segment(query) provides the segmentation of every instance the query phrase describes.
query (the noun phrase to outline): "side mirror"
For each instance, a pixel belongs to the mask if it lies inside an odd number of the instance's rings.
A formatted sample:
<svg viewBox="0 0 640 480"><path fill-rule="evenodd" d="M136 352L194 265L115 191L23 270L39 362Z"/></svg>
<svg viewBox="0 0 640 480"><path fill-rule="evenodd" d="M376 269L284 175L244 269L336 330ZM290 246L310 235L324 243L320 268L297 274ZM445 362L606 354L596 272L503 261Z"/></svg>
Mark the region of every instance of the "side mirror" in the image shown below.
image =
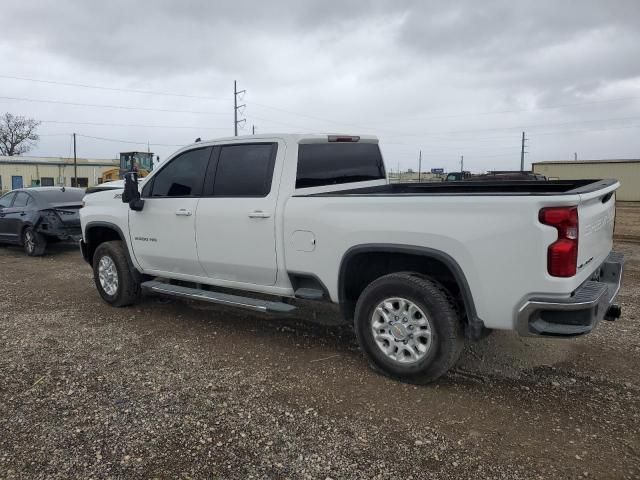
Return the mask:
<svg viewBox="0 0 640 480"><path fill-rule="evenodd" d="M144 200L140 199L140 194L138 189L137 172L127 172L124 177L125 182L124 191L122 197L122 203L128 203L131 209L135 211L142 211L144 204Z"/></svg>

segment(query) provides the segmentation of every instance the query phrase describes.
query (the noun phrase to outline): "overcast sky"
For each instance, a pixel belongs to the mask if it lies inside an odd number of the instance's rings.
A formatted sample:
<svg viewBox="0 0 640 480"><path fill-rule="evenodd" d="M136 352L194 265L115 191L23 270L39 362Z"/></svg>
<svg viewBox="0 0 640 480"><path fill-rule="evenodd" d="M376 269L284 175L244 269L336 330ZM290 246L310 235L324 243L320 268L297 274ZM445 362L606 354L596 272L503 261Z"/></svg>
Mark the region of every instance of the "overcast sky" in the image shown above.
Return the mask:
<svg viewBox="0 0 640 480"><path fill-rule="evenodd" d="M254 124L257 132L308 132L367 133L379 135L388 169L417 169L418 150L423 150L423 170L439 166L451 171L458 169L460 154L465 156L465 170L519 169L521 130L529 137L526 162L573 158L640 158L640 0L582 1L353 1L123 1L44 1L8 0L0 11L0 110L41 119L41 140L32 155L69 156L71 131L78 133L78 156L112 158L120 151L146 148L145 141L163 158L198 137L213 138L233 134L233 80L245 90L246 135ZM126 89L181 94L165 95L134 93ZM117 106L121 108L74 105L68 103ZM86 88L64 84L79 84L107 88ZM88 137L137 142L124 143Z"/></svg>

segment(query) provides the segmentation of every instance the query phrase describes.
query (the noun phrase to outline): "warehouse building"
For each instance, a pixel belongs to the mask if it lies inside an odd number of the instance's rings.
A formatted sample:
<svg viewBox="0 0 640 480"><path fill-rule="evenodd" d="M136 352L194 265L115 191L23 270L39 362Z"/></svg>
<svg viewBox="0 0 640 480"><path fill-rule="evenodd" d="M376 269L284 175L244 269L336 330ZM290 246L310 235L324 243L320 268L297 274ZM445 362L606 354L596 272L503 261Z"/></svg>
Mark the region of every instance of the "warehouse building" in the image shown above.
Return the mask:
<svg viewBox="0 0 640 480"><path fill-rule="evenodd" d="M72 186L87 187L96 185L101 182L102 175L105 171L119 167L119 160L77 158L77 183L74 177L74 158L55 157L7 156L0 156L0 192L8 191L17 188L33 186Z"/></svg>
<svg viewBox="0 0 640 480"><path fill-rule="evenodd" d="M534 172L544 175L549 179L595 179L614 178L619 180L621 185L616 194L617 201L640 201L640 159L621 159L619 160L590 160L568 161L548 161L533 163L532 168Z"/></svg>

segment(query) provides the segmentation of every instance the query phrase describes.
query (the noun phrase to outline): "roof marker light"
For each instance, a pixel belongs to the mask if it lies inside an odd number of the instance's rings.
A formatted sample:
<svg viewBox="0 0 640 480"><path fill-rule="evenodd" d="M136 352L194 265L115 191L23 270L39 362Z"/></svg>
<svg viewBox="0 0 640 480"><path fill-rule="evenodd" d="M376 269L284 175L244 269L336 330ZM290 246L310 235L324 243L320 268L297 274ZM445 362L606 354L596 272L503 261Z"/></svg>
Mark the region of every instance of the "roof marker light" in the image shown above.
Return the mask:
<svg viewBox="0 0 640 480"><path fill-rule="evenodd" d="M328 142L357 142L360 140L360 136L347 136L329 135L328 138Z"/></svg>

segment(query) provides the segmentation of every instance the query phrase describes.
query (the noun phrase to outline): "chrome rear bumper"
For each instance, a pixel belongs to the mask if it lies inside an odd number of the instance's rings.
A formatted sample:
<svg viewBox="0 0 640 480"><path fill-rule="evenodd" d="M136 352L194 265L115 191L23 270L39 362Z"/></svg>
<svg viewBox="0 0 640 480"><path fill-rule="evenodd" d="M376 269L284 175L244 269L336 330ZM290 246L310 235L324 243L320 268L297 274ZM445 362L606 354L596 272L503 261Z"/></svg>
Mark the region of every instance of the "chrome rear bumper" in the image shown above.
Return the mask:
<svg viewBox="0 0 640 480"><path fill-rule="evenodd" d="M623 253L611 252L604 262L591 278L583 284L568 298L562 299L531 298L522 305L517 314L517 331L524 336L549 336L570 337L589 333L607 314L621 287L624 259Z"/></svg>

